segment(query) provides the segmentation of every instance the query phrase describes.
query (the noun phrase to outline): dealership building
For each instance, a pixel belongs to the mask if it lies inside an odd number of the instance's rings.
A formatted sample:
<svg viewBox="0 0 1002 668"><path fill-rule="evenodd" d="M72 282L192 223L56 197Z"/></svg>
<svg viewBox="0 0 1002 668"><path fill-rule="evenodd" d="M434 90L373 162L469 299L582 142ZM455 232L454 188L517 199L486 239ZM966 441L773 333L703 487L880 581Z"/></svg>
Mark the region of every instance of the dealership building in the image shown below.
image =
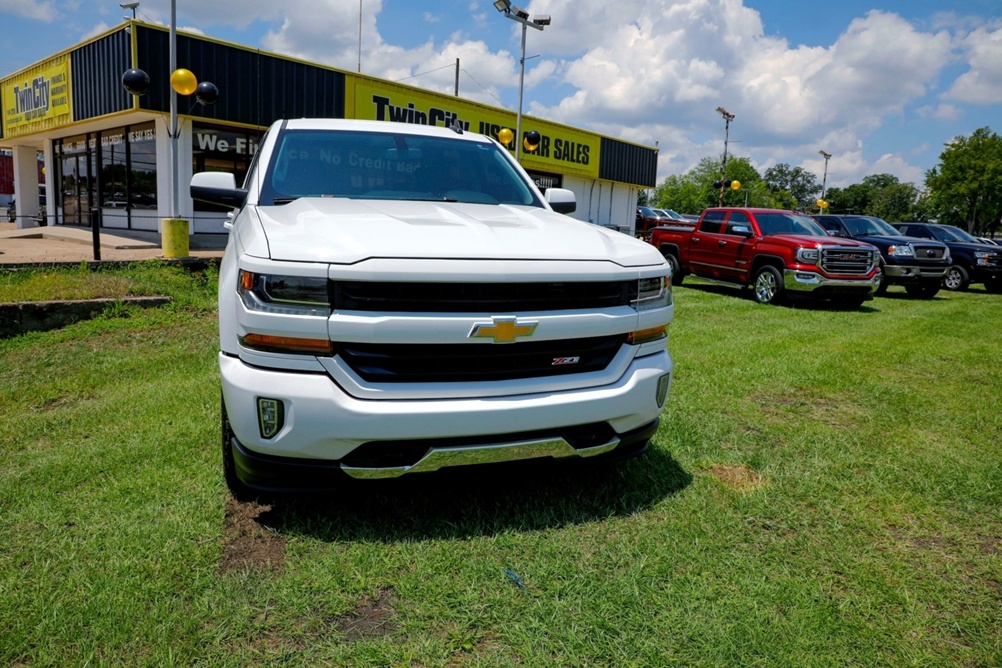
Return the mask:
<svg viewBox="0 0 1002 668"><path fill-rule="evenodd" d="M0 79L2 102L1 148L12 152L15 194L40 192L39 198L17 196L17 227L39 225L100 225L101 229L161 232L161 220L170 217L174 205L180 217L190 220L189 233L225 233L226 212L191 199L186 185L195 171L230 171L242 182L264 131L275 119L309 117L363 119L447 126L458 122L464 129L497 137L502 128L516 128L516 113L463 99L187 33L177 33L177 66L191 71L201 81L214 83L220 92L215 104L200 104L194 96L178 95L176 127L170 120L170 33L166 27L130 20L85 42ZM633 229L638 191L655 186L657 149L524 115L521 132L539 131L541 139L534 151L522 151L520 162L541 188L560 187L574 191L578 204L575 218L628 231ZM150 86L144 95L131 95L122 84L123 73L138 68L149 74ZM179 187L174 204L171 147L176 144Z"/></svg>

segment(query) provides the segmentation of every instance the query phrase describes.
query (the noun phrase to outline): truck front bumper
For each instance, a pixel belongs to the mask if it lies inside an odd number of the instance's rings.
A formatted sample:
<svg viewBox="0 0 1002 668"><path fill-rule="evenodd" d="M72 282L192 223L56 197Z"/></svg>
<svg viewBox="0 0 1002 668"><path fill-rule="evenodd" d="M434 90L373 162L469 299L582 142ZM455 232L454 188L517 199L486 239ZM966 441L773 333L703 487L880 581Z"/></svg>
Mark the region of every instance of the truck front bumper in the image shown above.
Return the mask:
<svg viewBox="0 0 1002 668"><path fill-rule="evenodd" d="M888 264L884 266L883 270L888 280L888 283L901 284L916 282L920 282L942 280L949 268L950 263L941 265L931 266L907 265L896 265Z"/></svg>
<svg viewBox="0 0 1002 668"><path fill-rule="evenodd" d="M825 276L817 272L794 269L784 269L784 287L787 291L813 293L821 296L833 295L868 294L873 292L876 288L876 277L849 279L836 279Z"/></svg>
<svg viewBox="0 0 1002 668"><path fill-rule="evenodd" d="M238 476L249 487L270 491L324 487L310 482L309 470L324 477L324 471L357 478L384 478L454 466L543 458L580 458L640 449L653 434L669 390L674 365L667 351L634 359L621 379L609 385L567 391L505 396L439 399L387 400L358 399L347 394L327 375L258 368L221 353L219 359L224 400L234 437L231 445ZM280 402L283 423L273 438L262 437L259 399Z"/></svg>

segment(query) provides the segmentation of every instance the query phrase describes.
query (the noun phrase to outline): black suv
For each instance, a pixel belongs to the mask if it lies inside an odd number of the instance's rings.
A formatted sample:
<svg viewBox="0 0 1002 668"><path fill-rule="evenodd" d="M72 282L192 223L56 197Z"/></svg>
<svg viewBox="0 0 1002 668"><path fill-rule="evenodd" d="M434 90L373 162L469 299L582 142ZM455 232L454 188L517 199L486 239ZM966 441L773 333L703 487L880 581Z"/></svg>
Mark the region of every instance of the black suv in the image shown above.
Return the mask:
<svg viewBox="0 0 1002 668"><path fill-rule="evenodd" d="M855 239L874 245L880 250L882 277L875 294L883 294L889 285L903 285L909 296L926 299L932 298L939 291L943 279L952 263L950 251L946 245L937 241L906 236L888 223L878 217L857 215L819 215L814 217L832 236Z"/></svg>
<svg viewBox="0 0 1002 668"><path fill-rule="evenodd" d="M954 226L923 223L906 222L893 225L904 234L914 237L937 240L944 243L949 247L953 263L948 270L942 284L947 290L963 291L972 283L984 283L986 291L993 293L1002 293L1002 247L986 244L963 230Z"/></svg>

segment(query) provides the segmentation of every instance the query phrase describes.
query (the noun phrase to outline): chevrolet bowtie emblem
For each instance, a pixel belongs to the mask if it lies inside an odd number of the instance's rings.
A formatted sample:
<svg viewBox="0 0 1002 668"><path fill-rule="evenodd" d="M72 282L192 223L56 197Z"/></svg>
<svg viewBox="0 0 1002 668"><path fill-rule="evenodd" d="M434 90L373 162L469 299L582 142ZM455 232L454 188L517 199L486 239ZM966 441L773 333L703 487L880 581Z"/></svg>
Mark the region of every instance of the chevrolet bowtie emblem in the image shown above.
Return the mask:
<svg viewBox="0 0 1002 668"><path fill-rule="evenodd" d="M493 317L491 323L475 323L468 338L492 338L494 343L515 343L518 337L531 337L539 323L535 321L527 321L519 322L516 317Z"/></svg>

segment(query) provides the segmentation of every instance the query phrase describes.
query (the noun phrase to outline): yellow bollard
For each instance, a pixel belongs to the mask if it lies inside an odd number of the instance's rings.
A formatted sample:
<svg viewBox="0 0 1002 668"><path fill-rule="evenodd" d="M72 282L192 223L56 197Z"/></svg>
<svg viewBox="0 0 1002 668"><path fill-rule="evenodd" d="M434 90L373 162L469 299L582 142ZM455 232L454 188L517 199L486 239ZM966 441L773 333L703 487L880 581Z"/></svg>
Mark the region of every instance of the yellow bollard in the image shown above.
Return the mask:
<svg viewBox="0 0 1002 668"><path fill-rule="evenodd" d="M166 218L162 220L162 246L164 257L169 259L189 257L189 225L187 220Z"/></svg>

